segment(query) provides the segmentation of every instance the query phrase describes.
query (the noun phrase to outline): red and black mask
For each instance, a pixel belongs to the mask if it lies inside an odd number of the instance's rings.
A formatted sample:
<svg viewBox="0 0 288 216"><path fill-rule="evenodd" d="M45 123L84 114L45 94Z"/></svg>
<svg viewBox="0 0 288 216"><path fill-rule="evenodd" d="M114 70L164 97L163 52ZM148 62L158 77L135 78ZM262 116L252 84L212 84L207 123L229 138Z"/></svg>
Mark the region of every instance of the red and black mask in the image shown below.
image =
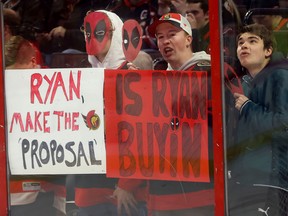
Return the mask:
<svg viewBox="0 0 288 216"><path fill-rule="evenodd" d="M126 60L131 62L135 59L139 52L141 48L142 44L142 34L143 32L141 27L137 21L131 19L124 22L122 30L123 41L122 45L124 54L126 58Z"/></svg>
<svg viewBox="0 0 288 216"><path fill-rule="evenodd" d="M102 12L90 12L84 19L85 40L86 42L86 50L89 55L96 55L100 53L105 47L107 42L108 42L112 28L110 20L107 14L106 14Z"/></svg>

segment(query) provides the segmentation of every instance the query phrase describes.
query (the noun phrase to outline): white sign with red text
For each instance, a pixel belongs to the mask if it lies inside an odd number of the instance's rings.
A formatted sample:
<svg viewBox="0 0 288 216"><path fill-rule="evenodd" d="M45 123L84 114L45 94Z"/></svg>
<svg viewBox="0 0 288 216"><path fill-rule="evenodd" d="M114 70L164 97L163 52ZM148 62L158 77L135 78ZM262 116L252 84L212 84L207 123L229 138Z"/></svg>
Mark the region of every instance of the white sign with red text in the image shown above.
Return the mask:
<svg viewBox="0 0 288 216"><path fill-rule="evenodd" d="M106 173L106 156L104 134L103 93L104 73L104 69L94 68L80 68L66 69L5 70L5 80L7 135L9 164L12 174L70 174L93 173Z"/></svg>

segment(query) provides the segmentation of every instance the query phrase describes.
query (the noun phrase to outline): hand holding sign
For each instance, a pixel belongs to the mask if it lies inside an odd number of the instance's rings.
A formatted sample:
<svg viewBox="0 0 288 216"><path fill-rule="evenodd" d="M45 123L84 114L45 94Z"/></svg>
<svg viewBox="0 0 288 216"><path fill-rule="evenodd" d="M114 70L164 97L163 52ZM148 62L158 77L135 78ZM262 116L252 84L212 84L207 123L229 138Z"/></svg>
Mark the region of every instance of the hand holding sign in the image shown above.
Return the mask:
<svg viewBox="0 0 288 216"><path fill-rule="evenodd" d="M132 19L128 19L130 20L125 21L122 29L123 42L122 45L123 51L127 61L132 62L137 56L141 48L142 44L142 39L143 31L141 27L137 21Z"/></svg>

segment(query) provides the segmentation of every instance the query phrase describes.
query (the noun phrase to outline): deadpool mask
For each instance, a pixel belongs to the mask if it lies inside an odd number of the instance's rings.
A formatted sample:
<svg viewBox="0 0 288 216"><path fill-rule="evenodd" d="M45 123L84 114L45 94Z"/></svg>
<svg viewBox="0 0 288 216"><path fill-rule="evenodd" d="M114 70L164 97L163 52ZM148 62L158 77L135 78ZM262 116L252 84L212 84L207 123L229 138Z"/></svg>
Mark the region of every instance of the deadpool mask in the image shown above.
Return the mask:
<svg viewBox="0 0 288 216"><path fill-rule="evenodd" d="M90 55L96 55L100 53L105 47L107 42L108 42L110 35L109 33L112 29L110 20L107 14L106 14L102 12L90 12L84 19L85 38L86 44L86 50L89 56Z"/></svg>
<svg viewBox="0 0 288 216"><path fill-rule="evenodd" d="M131 19L124 22L122 30L123 41L122 45L124 54L126 58L127 61L131 62L135 59L139 52L141 48L142 44L142 29L138 22L135 20L134 20Z"/></svg>

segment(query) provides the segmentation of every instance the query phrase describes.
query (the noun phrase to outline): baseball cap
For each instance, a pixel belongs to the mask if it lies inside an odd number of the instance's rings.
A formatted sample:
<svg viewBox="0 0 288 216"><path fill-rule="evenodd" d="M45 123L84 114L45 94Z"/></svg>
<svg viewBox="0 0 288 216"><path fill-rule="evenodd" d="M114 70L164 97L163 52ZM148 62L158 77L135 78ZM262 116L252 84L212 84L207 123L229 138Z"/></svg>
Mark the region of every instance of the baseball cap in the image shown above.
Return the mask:
<svg viewBox="0 0 288 216"><path fill-rule="evenodd" d="M190 35L191 36L192 36L192 32L191 27L189 22L185 17L178 13L167 13L159 18L159 20L154 21L148 28L148 30L149 36L155 38L156 29L158 26L158 25L163 23L168 22L179 28L180 28Z"/></svg>

